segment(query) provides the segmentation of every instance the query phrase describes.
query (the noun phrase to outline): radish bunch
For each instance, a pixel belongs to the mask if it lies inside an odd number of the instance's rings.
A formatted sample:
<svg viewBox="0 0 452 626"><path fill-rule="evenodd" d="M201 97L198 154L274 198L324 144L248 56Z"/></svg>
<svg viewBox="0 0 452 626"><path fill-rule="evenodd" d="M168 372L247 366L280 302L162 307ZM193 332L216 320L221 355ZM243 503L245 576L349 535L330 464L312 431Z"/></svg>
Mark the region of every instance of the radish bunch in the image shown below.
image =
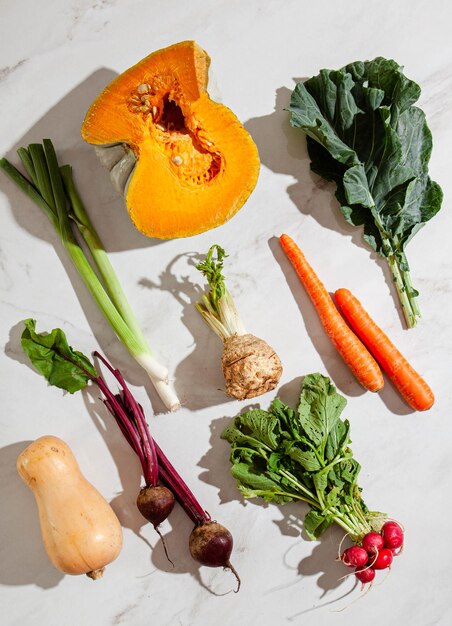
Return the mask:
<svg viewBox="0 0 452 626"><path fill-rule="evenodd" d="M404 533L400 524L395 521L387 521L383 526L380 533L376 532L369 532L362 538L361 545L354 545L346 549L341 556L340 559L346 566L355 568L355 577L364 585L370 583L375 579L375 570L383 570L389 568L393 562L393 557L399 554L404 542Z"/></svg>

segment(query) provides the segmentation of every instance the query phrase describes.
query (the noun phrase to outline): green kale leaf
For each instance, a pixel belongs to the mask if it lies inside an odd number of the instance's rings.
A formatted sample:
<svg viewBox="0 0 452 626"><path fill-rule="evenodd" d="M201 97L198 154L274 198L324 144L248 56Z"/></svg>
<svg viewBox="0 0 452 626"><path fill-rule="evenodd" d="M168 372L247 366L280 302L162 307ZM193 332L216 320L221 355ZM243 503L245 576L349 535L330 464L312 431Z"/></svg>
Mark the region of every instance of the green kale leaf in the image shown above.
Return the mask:
<svg viewBox="0 0 452 626"><path fill-rule="evenodd" d="M404 75L403 68L394 61L379 57L372 61L352 63L339 70L324 70L304 83L298 83L293 91L289 108L292 126L303 130L306 135L312 170L325 179L336 183L336 195L345 219L350 224L364 227L363 237L371 247L388 260L408 326L414 326L421 314L416 300L418 292L412 287L405 247L418 230L440 210L443 195L440 186L428 177L428 165L432 148L432 138L422 110L414 105L420 94L420 87Z"/></svg>

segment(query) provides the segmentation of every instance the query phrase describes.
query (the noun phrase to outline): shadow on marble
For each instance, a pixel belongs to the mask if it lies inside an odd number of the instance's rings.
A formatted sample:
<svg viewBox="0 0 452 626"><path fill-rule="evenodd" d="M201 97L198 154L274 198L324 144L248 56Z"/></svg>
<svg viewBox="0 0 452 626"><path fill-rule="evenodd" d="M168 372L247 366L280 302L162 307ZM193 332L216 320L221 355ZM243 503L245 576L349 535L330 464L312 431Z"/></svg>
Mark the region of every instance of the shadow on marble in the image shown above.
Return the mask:
<svg viewBox="0 0 452 626"><path fill-rule="evenodd" d="M273 172L292 176L297 182L288 186L287 193L300 212L311 217L324 227L341 233L351 240L353 244L365 249L371 260L379 265L392 298L392 303L404 328L405 323L392 277L386 261L375 252L371 250L362 237L362 229L350 225L344 220L335 197L335 184L326 181L311 171L305 133L290 126L290 114L285 110L290 102L291 90L285 86L276 90L275 111L268 115L248 120L244 125L252 136L258 148L261 162ZM305 81L305 78L293 78L294 84Z"/></svg>
<svg viewBox="0 0 452 626"><path fill-rule="evenodd" d="M189 538L194 526L182 509L177 504L168 521L164 523L162 530L170 558L174 563L174 568L169 564L164 552L161 538L159 538L153 549L151 558L152 564L160 570L167 571L174 575L181 574L190 574L198 584L214 596L222 596L231 593L235 588L235 578L228 569L223 572L222 568L216 568L204 567L192 558L189 549ZM217 570L221 572L220 580L215 575Z"/></svg>
<svg viewBox="0 0 452 626"><path fill-rule="evenodd" d="M201 285L194 283L192 279L176 271L175 266L185 264L189 267L194 267L204 257L195 252L188 252L177 255L160 274L157 283L143 276L139 281L139 285L150 290L155 289L170 293L181 308L180 319L193 338L193 351L177 365L175 372L175 389L184 407L193 411L233 401L224 391L225 383L221 367L222 343L206 324L194 305L201 297L205 290Z"/></svg>
<svg viewBox="0 0 452 626"><path fill-rule="evenodd" d="M27 440L8 445L0 449L0 468L1 472L0 489L0 499L3 504L0 519L0 535L2 539L0 573L0 583L6 585L35 585L45 590L57 586L64 576L51 563L44 549L41 533L37 507L34 496L21 480L16 470L16 460L20 453L33 442Z"/></svg>
<svg viewBox="0 0 452 626"><path fill-rule="evenodd" d="M4 351L5 355L14 360L27 367L34 372L36 372L36 370L28 357L22 349L21 344L21 336L24 330L24 326L23 321L20 321L10 328L8 341L5 345Z"/></svg>

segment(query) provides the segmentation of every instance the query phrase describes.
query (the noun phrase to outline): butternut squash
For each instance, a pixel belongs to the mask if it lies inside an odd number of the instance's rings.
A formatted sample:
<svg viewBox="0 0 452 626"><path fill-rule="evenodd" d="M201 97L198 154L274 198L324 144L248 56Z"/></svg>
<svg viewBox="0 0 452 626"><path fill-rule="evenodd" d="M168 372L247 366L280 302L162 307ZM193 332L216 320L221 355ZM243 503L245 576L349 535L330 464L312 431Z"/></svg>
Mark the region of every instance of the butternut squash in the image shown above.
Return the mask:
<svg viewBox="0 0 452 626"><path fill-rule="evenodd" d="M115 186L125 197L126 207L135 226L146 235L163 239L190 236L218 226L228 220L241 208L256 184L260 165L257 149L250 135L229 108L210 99L207 88L210 59L207 53L193 41L185 41L153 53L112 81L97 98L88 110L82 128L82 136L88 143L96 145L99 157L108 168Z"/></svg>
<svg viewBox="0 0 452 626"><path fill-rule="evenodd" d="M97 490L85 479L71 450L65 442L55 436L44 436L31 443L17 458L17 470L24 483L32 490L37 503L43 541L47 553L54 566L62 572L74 575L85 574L96 580L102 575L105 566L117 557L122 547L122 530L119 522L111 507Z"/></svg>

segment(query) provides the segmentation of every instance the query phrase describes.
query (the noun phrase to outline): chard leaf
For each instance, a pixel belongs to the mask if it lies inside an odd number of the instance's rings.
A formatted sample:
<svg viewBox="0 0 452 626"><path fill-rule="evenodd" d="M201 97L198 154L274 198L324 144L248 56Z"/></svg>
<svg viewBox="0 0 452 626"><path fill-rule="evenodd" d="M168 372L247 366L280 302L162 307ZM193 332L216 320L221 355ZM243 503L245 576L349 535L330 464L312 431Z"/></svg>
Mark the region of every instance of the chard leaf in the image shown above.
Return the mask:
<svg viewBox="0 0 452 626"><path fill-rule="evenodd" d="M97 378L98 374L89 359L80 352L74 350L69 346L64 332L57 328L48 333L36 333L36 321L32 319L25 319L24 323L25 327L21 337L21 346L37 370L48 380L49 384L63 389L73 393L85 387L88 383L91 377Z"/></svg>
<svg viewBox="0 0 452 626"><path fill-rule="evenodd" d="M305 377L298 407L298 413L303 430L317 447L325 448L330 433L335 427L346 404L345 398L337 393L329 378L325 377L320 374L312 374Z"/></svg>
<svg viewBox="0 0 452 626"><path fill-rule="evenodd" d="M416 300L417 292L412 286L404 248L417 231L440 210L443 194L438 184L432 181L428 175L428 165L432 148L432 138L422 110L414 105L420 96L420 87L404 75L403 68L394 61L379 57L371 61L352 63L338 70L324 70L304 83L298 83L293 91L289 108L292 126L302 129L306 134L312 170L325 179L336 183L336 196L345 219L352 225L363 227L363 239L376 251L388 260L409 327L415 325L420 313Z"/></svg>

